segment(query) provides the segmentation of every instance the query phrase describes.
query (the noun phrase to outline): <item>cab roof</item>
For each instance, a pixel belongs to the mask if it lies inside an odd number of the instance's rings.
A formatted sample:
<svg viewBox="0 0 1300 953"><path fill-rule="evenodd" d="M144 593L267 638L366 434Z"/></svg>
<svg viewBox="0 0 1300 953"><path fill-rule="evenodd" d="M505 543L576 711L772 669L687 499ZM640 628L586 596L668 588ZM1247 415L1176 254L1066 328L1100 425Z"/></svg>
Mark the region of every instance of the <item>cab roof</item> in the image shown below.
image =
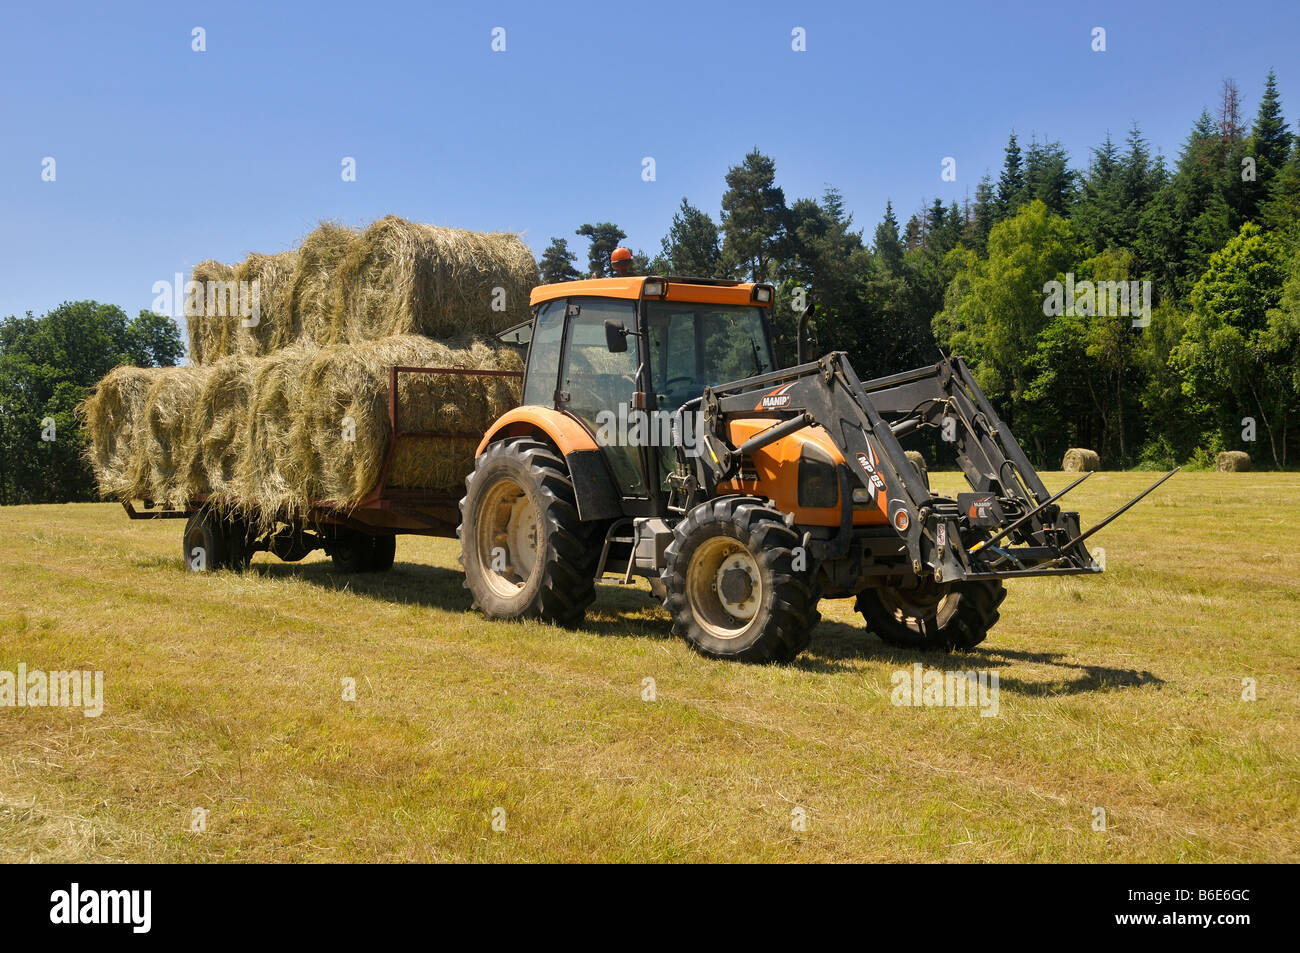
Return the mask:
<svg viewBox="0 0 1300 953"><path fill-rule="evenodd" d="M647 276L630 276L594 279L586 279L536 286L530 294L530 307L554 300L577 296L591 296L635 300L642 299L645 282L666 282L665 294L651 296L652 300L679 301L704 304L770 306L773 295L768 294L768 301L754 301L754 287L771 287L754 283L698 278Z"/></svg>

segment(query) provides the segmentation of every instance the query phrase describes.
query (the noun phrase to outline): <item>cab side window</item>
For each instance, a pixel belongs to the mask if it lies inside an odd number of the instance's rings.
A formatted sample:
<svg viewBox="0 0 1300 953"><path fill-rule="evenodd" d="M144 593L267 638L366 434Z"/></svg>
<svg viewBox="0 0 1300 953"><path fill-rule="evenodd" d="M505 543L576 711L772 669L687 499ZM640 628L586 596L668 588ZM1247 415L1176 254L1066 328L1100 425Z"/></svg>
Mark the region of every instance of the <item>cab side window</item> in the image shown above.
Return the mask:
<svg viewBox="0 0 1300 953"><path fill-rule="evenodd" d="M564 324L565 300L553 300L540 306L533 332L522 401L523 405L537 405L553 407L558 378Z"/></svg>

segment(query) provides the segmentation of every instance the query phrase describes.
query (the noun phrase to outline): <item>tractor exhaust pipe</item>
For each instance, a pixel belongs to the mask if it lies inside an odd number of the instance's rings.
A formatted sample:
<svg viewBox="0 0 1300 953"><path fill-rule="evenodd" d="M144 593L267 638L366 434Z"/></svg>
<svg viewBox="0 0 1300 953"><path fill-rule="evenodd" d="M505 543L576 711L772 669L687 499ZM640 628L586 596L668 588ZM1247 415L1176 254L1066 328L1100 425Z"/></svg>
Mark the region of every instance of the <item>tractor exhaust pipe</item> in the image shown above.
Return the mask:
<svg viewBox="0 0 1300 953"><path fill-rule="evenodd" d="M801 365L807 362L806 345L807 329L813 313L814 304L811 292L806 295L806 305L801 315L798 326L796 346L797 354L797 364Z"/></svg>

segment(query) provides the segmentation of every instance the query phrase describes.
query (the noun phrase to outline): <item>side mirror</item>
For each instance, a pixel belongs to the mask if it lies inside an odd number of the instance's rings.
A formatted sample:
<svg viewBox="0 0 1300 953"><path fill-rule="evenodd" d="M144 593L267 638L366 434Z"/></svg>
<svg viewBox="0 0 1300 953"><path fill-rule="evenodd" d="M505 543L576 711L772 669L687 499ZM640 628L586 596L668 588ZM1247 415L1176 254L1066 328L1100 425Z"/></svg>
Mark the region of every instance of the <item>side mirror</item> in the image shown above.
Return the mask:
<svg viewBox="0 0 1300 953"><path fill-rule="evenodd" d="M628 351L627 336L628 332L623 321L616 319L607 319L603 322L608 351L612 353L621 353Z"/></svg>

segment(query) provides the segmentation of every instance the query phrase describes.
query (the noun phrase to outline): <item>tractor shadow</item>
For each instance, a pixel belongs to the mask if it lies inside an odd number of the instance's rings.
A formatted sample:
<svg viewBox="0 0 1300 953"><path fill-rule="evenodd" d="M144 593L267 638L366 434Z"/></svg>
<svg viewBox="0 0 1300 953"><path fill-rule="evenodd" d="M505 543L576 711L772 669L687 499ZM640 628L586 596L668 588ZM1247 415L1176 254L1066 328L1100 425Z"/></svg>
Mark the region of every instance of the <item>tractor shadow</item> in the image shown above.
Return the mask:
<svg viewBox="0 0 1300 953"><path fill-rule="evenodd" d="M1063 696L1164 684L1163 680L1149 672L1067 661L1062 653L1020 651L984 645L966 653L931 653L890 647L861 627L823 618L814 631L809 647L791 663L794 668L817 674L845 674L861 670L854 661L882 662L906 669L919 662L927 669L945 670L998 669L1000 689L1027 696ZM460 570L398 560L389 572L348 574L337 572L329 561L293 564L257 561L248 570L270 579L296 579L316 586L384 601L457 613L473 612L472 601ZM601 583L596 601L577 630L601 637L668 639L672 636L670 619L660 603L642 586ZM1028 679L1016 676L1016 667L1039 664L1060 670L1060 678Z"/></svg>
<svg viewBox="0 0 1300 953"><path fill-rule="evenodd" d="M844 662L854 659L891 663L905 669L919 662L928 670L998 669L1000 689L1027 696L1039 697L1073 695L1164 684L1164 680L1150 672L1068 661L1062 652L1029 652L984 645L963 653L922 652L889 646L863 628L824 619L814 631L811 645L793 664L808 671L839 672L851 667ZM1018 677L1013 673L1017 665L1044 665L1060 670L1060 677L1030 680Z"/></svg>
<svg viewBox="0 0 1300 953"><path fill-rule="evenodd" d="M254 562L247 571L269 579L282 580L296 580L327 589L359 595L378 600L454 612L470 612L473 599L463 585L464 574L457 570L397 560L389 571L373 573L344 573L337 571L329 560L306 563Z"/></svg>
<svg viewBox="0 0 1300 953"><path fill-rule="evenodd" d="M248 571L273 580L294 580L338 592L345 592L382 601L458 613L474 612L472 596L464 585L464 575L459 569L431 566L427 563L395 561L391 569L378 573L344 573L337 571L329 561L298 563L259 560L252 563ZM671 627L667 614L659 603L641 586L603 583L597 587L597 599L590 609L584 622L574 630L603 636L638 637L661 639L671 637Z"/></svg>

